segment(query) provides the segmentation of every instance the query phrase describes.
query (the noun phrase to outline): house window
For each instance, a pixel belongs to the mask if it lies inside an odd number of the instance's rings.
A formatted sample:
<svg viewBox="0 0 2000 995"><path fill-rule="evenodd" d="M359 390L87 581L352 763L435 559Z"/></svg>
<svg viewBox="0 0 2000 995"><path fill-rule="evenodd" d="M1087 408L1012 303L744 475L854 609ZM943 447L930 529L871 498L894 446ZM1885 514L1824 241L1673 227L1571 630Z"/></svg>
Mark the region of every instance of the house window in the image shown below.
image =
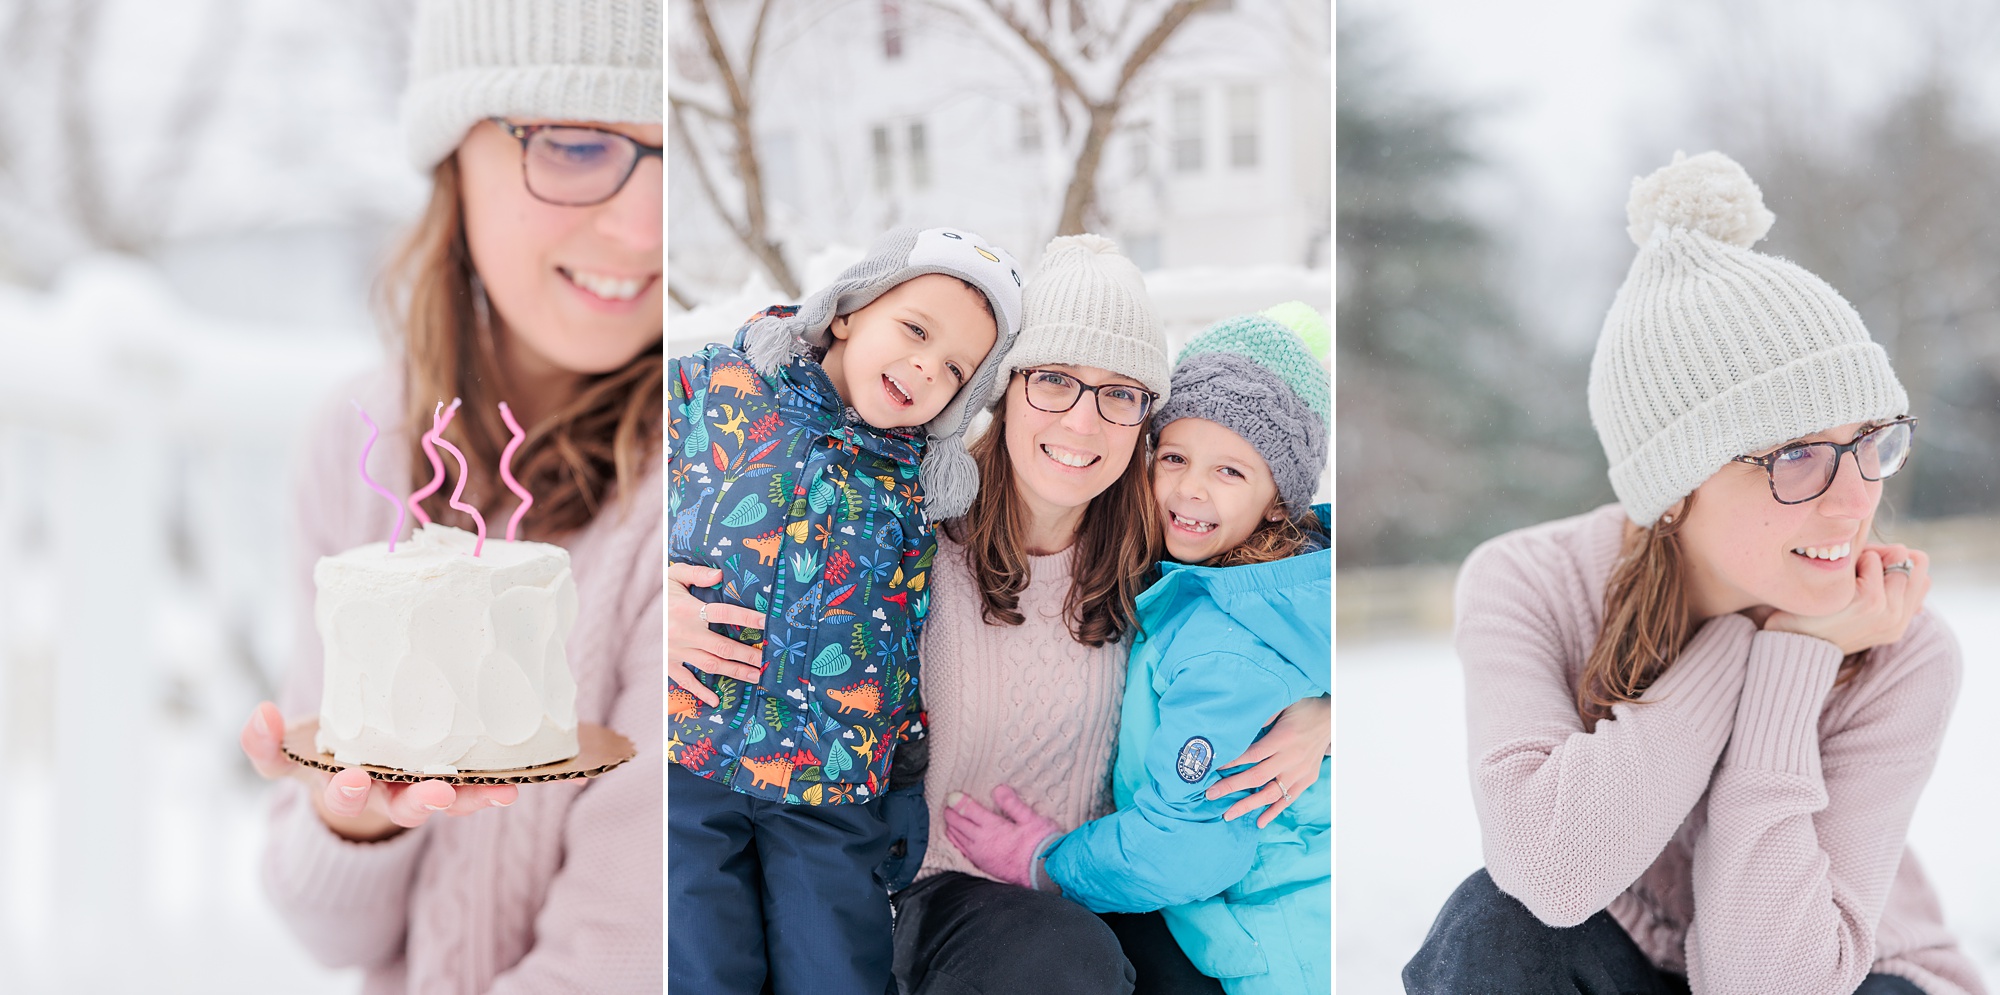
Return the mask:
<svg viewBox="0 0 2000 995"><path fill-rule="evenodd" d="M1201 171L1203 163L1202 118L1202 94L1196 90L1177 90L1172 97L1173 140L1172 145L1174 171L1178 173L1193 173Z"/></svg>
<svg viewBox="0 0 2000 995"><path fill-rule="evenodd" d="M908 136L909 173L912 187L916 189L925 189L930 183L930 170L928 160L925 128L923 122L914 122L909 125Z"/></svg>
<svg viewBox="0 0 2000 995"><path fill-rule="evenodd" d="M1128 145L1129 151L1130 177L1136 179L1143 178L1151 175L1152 165L1151 161L1152 139L1150 127L1142 122L1134 127Z"/></svg>
<svg viewBox="0 0 2000 995"><path fill-rule="evenodd" d="M899 0L882 0L880 5L882 46L884 58L891 61L900 59L903 52L902 18Z"/></svg>
<svg viewBox="0 0 2000 995"><path fill-rule="evenodd" d="M1231 167L1238 169L1254 169L1258 163L1258 95L1255 85L1232 85L1227 93Z"/></svg>
<svg viewBox="0 0 2000 995"><path fill-rule="evenodd" d="M1019 109L1018 124L1018 147L1021 152L1028 153L1038 152L1042 147L1042 137L1039 116L1034 106L1023 106Z"/></svg>
<svg viewBox="0 0 2000 995"><path fill-rule="evenodd" d="M878 125L873 128L872 136L873 142L874 185L878 192L887 193L891 188L893 180L891 143L889 130L886 126Z"/></svg>

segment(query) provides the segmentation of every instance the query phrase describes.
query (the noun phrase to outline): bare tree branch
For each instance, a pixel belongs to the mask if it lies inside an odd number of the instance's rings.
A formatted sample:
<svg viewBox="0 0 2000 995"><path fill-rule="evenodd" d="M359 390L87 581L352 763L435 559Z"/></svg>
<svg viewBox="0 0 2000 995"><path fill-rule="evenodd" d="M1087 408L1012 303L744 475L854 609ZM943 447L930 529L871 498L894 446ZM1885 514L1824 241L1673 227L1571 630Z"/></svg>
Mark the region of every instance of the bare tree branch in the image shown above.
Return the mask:
<svg viewBox="0 0 2000 995"><path fill-rule="evenodd" d="M778 244L770 237L761 169L756 152L752 119L753 108L747 90L748 77L740 77L714 24L706 0L691 0L692 9L706 50L727 95L730 109L727 122L734 136L734 167L743 188L742 206L744 218L740 228L734 228L743 244L763 265L786 296L799 297L801 290ZM760 9L756 27L759 37L766 26L769 0ZM755 36L749 46L754 53L760 43ZM713 197L713 185L704 183L704 191ZM684 138L692 134L682 121ZM719 210L721 201L712 200Z"/></svg>

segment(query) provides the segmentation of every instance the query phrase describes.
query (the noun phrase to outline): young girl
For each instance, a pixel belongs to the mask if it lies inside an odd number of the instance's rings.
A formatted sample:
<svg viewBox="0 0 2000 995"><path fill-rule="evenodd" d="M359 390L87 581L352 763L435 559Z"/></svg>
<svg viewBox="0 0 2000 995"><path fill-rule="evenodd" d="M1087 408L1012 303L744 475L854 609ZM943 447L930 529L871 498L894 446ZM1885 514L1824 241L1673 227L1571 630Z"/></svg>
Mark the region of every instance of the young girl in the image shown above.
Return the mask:
<svg viewBox="0 0 2000 995"><path fill-rule="evenodd" d="M1920 609L1930 585L1924 553L1870 541L1883 480L1904 465L1913 435L1907 395L1853 308L1825 283L1794 264L1750 250L1774 221L1744 170L1717 152L1675 161L1634 185L1627 216L1639 253L1608 314L1591 369L1590 405L1619 504L1499 537L1472 553L1459 576L1457 643L1465 671L1472 783L1487 865L1454 893L1403 976L1409 992L1851 992L1950 995L1984 990L1944 925L1936 898L1904 841L1911 813L1930 773L1959 686L1960 654L1942 622Z"/></svg>
<svg viewBox="0 0 2000 995"><path fill-rule="evenodd" d="M1136 599L1141 639L1130 654L1113 782L1117 812L1064 834L1003 784L992 791L1002 815L959 793L946 797L946 836L982 871L1002 881L1056 891L1097 913L1162 911L1173 936L1194 966L1230 993L1318 993L1331 988L1331 788L1327 776L1294 793L1280 778L1277 789L1291 804L1261 829L1252 819L1229 820L1227 799L1209 797L1223 758L1240 757L1292 701L1327 693L1331 683L1331 555L1322 518L1330 509L1309 510L1313 489L1327 456L1328 375L1298 334L1272 316L1318 316L1297 304L1221 323L1189 342L1171 379L1171 400L1160 408L1152 490L1169 558L1161 578ZM1178 991L1216 990L1213 982L1182 980Z"/></svg>
<svg viewBox="0 0 2000 995"><path fill-rule="evenodd" d="M364 967L367 992L658 992L661 977L662 696L661 277L662 228L660 9L656 0L480 0L425 3L418 16L404 122L412 156L434 176L432 200L391 273L401 318L401 355L331 403L310 444L299 493L298 660L279 707L263 703L243 729L242 746L262 775L305 782L275 802L265 863L265 888L302 943L329 965ZM316 558L388 536L395 511L357 482L353 464L367 435L347 399L386 421L373 472L402 494L431 474L418 442L438 401L465 401L446 433L472 466L464 497L495 522L516 505L495 471L507 435L496 402L507 401L528 434L511 465L536 499L522 526L527 537L568 548L580 607L566 653L577 685L577 718L613 728L635 741L637 758L601 777L523 787L376 783L356 768L331 776L286 762L278 747L287 720L315 714L320 700L321 648L313 627L311 568ZM470 526L444 504L451 482L424 503L433 519Z"/></svg>

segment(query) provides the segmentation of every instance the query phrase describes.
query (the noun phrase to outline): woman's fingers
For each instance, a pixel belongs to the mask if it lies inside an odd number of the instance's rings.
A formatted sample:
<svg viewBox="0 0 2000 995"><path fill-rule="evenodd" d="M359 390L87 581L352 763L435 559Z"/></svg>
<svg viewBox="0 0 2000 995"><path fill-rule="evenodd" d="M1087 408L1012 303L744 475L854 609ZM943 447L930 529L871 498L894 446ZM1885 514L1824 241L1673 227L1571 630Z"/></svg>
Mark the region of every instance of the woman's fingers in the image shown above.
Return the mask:
<svg viewBox="0 0 2000 995"><path fill-rule="evenodd" d="M247 721L239 737L240 746L258 774L268 780L288 776L294 764L283 754L282 747L284 724L281 714L273 703L266 701L259 704Z"/></svg>
<svg viewBox="0 0 2000 995"><path fill-rule="evenodd" d="M388 789L386 814L392 822L405 828L415 828L424 824L432 814L449 810L457 796L452 784L439 780L428 780L413 784L399 785Z"/></svg>
<svg viewBox="0 0 2000 995"><path fill-rule="evenodd" d="M518 795L518 787L511 784L492 785L482 784L471 784L454 786L454 799L446 814L461 816L496 807L505 807L513 804Z"/></svg>
<svg viewBox="0 0 2000 995"><path fill-rule="evenodd" d="M1252 742L1241 755L1223 764L1217 765L1217 769L1226 769L1243 765L1258 763L1274 755L1278 751L1277 736L1268 734Z"/></svg>
<svg viewBox="0 0 2000 995"><path fill-rule="evenodd" d="M1209 800L1215 800L1234 792L1259 788L1269 783L1276 772L1278 766L1270 760L1267 753L1267 757L1248 769L1218 780L1207 789L1204 796ZM1248 761L1242 757L1229 766Z"/></svg>
<svg viewBox="0 0 2000 995"><path fill-rule="evenodd" d="M716 675L729 677L752 684L757 683L762 675L762 668L758 664L761 658L761 650L725 639L731 645L750 652L751 659L743 662L720 658L705 650L692 650L685 653L683 662L686 666Z"/></svg>
<svg viewBox="0 0 2000 995"><path fill-rule="evenodd" d="M707 567L696 564L669 561L667 578L683 587L712 587L721 582L722 572L719 568Z"/></svg>
<svg viewBox="0 0 2000 995"><path fill-rule="evenodd" d="M322 790L322 805L329 814L348 819L358 818L367 811L375 784L365 771L358 768L347 768L331 776Z"/></svg>
<svg viewBox="0 0 2000 995"><path fill-rule="evenodd" d="M1224 821L1232 821L1260 808L1285 803L1285 799L1274 782L1257 791L1248 795L1232 804L1224 813Z"/></svg>
<svg viewBox="0 0 2000 995"><path fill-rule="evenodd" d="M761 630L765 627L767 619L766 614L750 608L726 602L714 602L708 604L705 614L707 623L733 625Z"/></svg>
<svg viewBox="0 0 2000 995"><path fill-rule="evenodd" d="M705 705L713 708L719 704L719 697L699 681L685 665L677 661L670 661L666 668L669 678L677 685L687 690Z"/></svg>

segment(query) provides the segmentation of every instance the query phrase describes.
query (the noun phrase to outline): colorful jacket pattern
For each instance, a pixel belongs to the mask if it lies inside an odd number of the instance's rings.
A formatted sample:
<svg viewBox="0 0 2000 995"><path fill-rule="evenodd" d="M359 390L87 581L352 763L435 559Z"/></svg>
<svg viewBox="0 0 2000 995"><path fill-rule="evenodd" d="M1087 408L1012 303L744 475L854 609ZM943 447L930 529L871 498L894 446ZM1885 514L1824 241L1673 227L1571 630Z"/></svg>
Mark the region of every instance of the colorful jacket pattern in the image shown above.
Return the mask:
<svg viewBox="0 0 2000 995"><path fill-rule="evenodd" d="M793 357L768 377L756 372L740 329L733 346L714 345L669 363L669 559L722 569L720 585L690 590L698 599L747 605L767 614L766 631L715 625L728 636L763 647L763 676L756 684L694 672L720 699L712 708L679 686L668 692L668 757L688 770L753 797L804 805L863 802L883 793L896 743L920 736L917 645L928 607L927 574L936 555L935 537L923 514L919 471L924 442L921 428L885 431L869 426L844 405L823 368L806 356ZM778 306L751 318L788 317L797 308Z"/></svg>
<svg viewBox="0 0 2000 995"><path fill-rule="evenodd" d="M1322 761L1321 777L1263 830L1251 816L1224 823L1221 816L1240 794L1208 801L1204 791L1218 779L1243 768L1219 769L1262 735L1265 720L1300 698L1327 694L1331 684L1331 551L1323 548L1269 563L1215 569L1162 563L1163 576L1136 599L1142 634L1130 653L1112 781L1116 812L1063 836L1047 853L1047 871L1067 896L1095 912L1161 911L1181 948L1204 974L1218 978L1229 995L1301 995L1331 990L1331 761Z"/></svg>

